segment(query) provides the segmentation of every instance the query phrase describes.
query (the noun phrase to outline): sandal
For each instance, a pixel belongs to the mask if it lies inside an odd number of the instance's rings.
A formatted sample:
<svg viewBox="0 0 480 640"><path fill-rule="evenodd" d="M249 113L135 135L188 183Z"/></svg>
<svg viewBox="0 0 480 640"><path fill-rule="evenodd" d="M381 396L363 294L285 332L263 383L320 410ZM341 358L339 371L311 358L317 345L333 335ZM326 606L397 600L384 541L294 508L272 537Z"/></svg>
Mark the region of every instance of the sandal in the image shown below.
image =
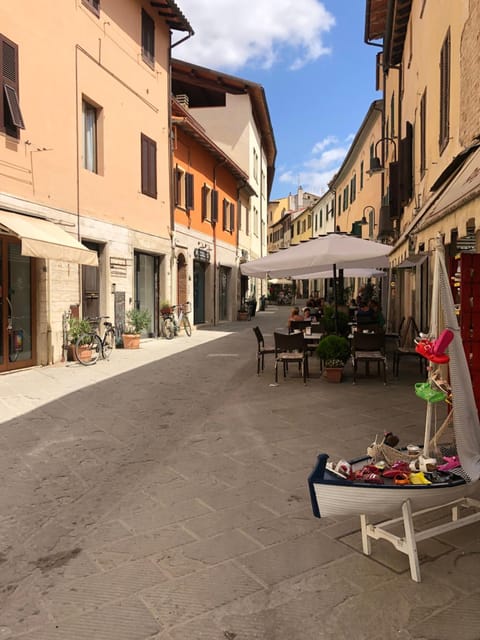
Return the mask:
<svg viewBox="0 0 480 640"><path fill-rule="evenodd" d="M446 399L446 393L438 388L434 389L428 382L420 382L415 384L415 392L417 396L427 401L432 403L441 401Z"/></svg>
<svg viewBox="0 0 480 640"><path fill-rule="evenodd" d="M410 468L408 462L398 461L393 464L390 469L384 471L382 475L387 478L394 478L397 474L402 473L410 473Z"/></svg>
<svg viewBox="0 0 480 640"><path fill-rule="evenodd" d="M451 329L445 328L438 337L433 344L433 352L435 356L440 356L444 354L446 349L453 340L454 334Z"/></svg>
<svg viewBox="0 0 480 640"><path fill-rule="evenodd" d="M395 485L406 485L410 483L409 476L407 473L398 473L393 477Z"/></svg>
<svg viewBox="0 0 480 640"><path fill-rule="evenodd" d="M414 485L428 485L432 484L431 481L427 479L422 471L421 471L417 473L410 473L409 478L410 483Z"/></svg>
<svg viewBox="0 0 480 640"><path fill-rule="evenodd" d="M457 456L448 457L444 456L443 459L445 463L437 466L437 471L447 472L460 466L461 466L459 459Z"/></svg>

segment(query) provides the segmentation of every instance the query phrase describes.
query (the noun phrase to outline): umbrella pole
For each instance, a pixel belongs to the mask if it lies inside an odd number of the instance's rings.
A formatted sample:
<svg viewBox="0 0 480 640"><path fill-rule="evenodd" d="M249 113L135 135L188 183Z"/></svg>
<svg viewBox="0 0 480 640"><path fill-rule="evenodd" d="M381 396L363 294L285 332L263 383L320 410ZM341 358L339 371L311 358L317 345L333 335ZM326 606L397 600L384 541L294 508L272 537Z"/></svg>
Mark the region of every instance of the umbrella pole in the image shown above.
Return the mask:
<svg viewBox="0 0 480 640"><path fill-rule="evenodd" d="M333 264L333 284L334 306L334 321L335 333L338 334L338 322L337 317L338 311L337 288L337 271L336 264Z"/></svg>

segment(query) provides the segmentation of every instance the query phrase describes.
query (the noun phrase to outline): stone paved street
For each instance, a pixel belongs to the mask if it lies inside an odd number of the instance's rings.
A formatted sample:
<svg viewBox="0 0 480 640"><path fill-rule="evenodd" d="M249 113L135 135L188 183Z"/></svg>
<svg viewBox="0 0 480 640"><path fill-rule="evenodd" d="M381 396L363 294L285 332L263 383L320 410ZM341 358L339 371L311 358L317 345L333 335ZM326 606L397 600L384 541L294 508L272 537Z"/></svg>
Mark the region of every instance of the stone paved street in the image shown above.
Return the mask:
<svg viewBox="0 0 480 640"><path fill-rule="evenodd" d="M274 386L273 364L268 355L264 374L256 376L254 324L258 323L269 342L274 328L285 326L288 308L269 307L251 321L195 330L193 337L143 342L139 352L116 351L110 360L91 367L69 364L0 376L0 640L381 640L480 640L480 525L474 525L419 543L422 583L411 582L407 558L384 542L373 542L373 557L362 555L358 518L317 520L312 514L306 480L319 452L328 452L333 459L359 455L384 429L396 432L404 444L422 439L425 406L413 393L413 383L420 379L416 363L401 362L400 377L384 387L379 378L361 376L355 386L349 369L343 384L333 385L320 376L318 361L311 362L311 377L305 387L295 371Z"/></svg>

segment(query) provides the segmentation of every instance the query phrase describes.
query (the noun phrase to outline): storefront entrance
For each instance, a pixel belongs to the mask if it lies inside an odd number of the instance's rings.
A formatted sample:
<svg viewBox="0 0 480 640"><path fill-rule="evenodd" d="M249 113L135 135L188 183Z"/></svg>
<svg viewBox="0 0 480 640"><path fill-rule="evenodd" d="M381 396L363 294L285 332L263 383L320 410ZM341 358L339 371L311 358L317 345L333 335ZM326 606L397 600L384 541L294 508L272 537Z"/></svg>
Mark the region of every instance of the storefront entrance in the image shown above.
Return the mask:
<svg viewBox="0 0 480 640"><path fill-rule="evenodd" d="M203 263L196 260L194 262L194 324L197 325L205 322L205 271L206 265Z"/></svg>
<svg viewBox="0 0 480 640"><path fill-rule="evenodd" d="M160 257L139 252L135 252L135 307L138 309L146 309L150 312L151 320L151 325L146 329L146 333L150 336L158 336L159 282L159 273Z"/></svg>
<svg viewBox="0 0 480 640"><path fill-rule="evenodd" d="M33 305L32 277L33 259L21 255L21 245L19 240L0 235L0 371L6 371L34 365L34 348L35 344L33 333Z"/></svg>

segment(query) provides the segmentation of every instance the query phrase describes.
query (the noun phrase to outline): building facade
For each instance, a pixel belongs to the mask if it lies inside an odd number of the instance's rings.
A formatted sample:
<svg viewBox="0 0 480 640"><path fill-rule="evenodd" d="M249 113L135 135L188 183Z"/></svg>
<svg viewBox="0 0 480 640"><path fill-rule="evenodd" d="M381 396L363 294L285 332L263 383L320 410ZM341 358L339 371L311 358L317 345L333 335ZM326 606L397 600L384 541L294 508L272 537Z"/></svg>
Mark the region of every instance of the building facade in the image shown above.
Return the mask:
<svg viewBox="0 0 480 640"><path fill-rule="evenodd" d="M134 305L152 310L151 335L158 332L158 300L170 288L171 220L169 120L170 77L169 70L172 31L193 33L189 23L172 0L167 0L161 12L154 2L135 0L76 0L58 7L19 0L13 10L5 5L0 8L3 103L0 112L0 161L2 172L0 186L1 272L0 295L0 371L35 364L47 364L61 359L64 340L63 318L68 310L83 316L109 315L119 327L124 323L125 311Z"/></svg>

